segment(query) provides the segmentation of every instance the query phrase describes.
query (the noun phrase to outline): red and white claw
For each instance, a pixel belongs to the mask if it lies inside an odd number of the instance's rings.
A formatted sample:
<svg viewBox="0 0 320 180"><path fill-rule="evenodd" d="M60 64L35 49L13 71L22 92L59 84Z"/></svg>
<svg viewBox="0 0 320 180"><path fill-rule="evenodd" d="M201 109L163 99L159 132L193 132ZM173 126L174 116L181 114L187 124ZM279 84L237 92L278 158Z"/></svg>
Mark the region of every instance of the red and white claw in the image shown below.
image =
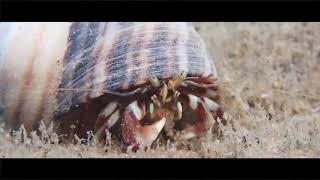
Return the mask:
<svg viewBox="0 0 320 180"><path fill-rule="evenodd" d="M213 126L215 121L213 117L212 112L216 111L219 107L219 105L213 101L205 97L200 98L194 95L189 94L187 97L188 98L189 108L194 111L198 114L198 118L195 124L192 126L185 129L181 132L181 136L179 138L186 140L197 136L201 136L207 133L208 130Z"/></svg>
<svg viewBox="0 0 320 180"><path fill-rule="evenodd" d="M121 123L122 135L125 142L130 144L137 148L138 147L150 147L152 144L156 139L163 128L165 124L166 120L166 118L162 118L162 119L150 125L142 125L140 122L146 114L146 107L145 103L138 103L136 100L129 105L125 108L123 115L122 121Z"/></svg>

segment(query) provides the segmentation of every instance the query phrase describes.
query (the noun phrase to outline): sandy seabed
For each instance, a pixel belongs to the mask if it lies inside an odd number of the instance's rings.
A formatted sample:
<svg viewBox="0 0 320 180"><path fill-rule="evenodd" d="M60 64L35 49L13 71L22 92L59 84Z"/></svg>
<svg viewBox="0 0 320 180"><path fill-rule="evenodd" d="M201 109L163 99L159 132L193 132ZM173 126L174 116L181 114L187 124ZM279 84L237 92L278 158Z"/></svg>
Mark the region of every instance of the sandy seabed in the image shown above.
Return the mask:
<svg viewBox="0 0 320 180"><path fill-rule="evenodd" d="M195 140L180 150L174 142L147 150L140 150L134 153L129 150L125 153L119 150L117 146L113 144L101 147L92 140L87 144L71 144L67 145L57 144L57 135L48 127L42 127L40 137L34 134L29 138L24 137L23 129L13 137L2 127L0 127L0 157L7 158L13 157L36 158L129 158L239 158L256 157L260 158L281 157L320 157L320 23L194 23L207 45L214 59L221 85L221 93L222 101L228 122L226 126L220 125L220 134L210 133L206 136Z"/></svg>

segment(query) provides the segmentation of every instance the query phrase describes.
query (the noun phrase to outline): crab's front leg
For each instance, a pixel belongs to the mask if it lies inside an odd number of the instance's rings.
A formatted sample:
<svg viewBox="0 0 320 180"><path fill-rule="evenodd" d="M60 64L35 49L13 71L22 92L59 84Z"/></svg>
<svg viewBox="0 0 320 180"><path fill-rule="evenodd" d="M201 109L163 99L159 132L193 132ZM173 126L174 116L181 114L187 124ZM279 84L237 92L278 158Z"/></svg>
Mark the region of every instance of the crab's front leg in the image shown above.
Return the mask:
<svg viewBox="0 0 320 180"><path fill-rule="evenodd" d="M220 108L219 105L212 100L208 98L204 97L199 97L191 94L187 94L187 95L182 96L182 100L185 105L186 109L183 111L190 111L196 114L196 121L194 125L188 127L182 131L181 138L184 139L189 139L197 136L201 136L207 133L208 130L214 125L215 121L213 116L213 112L217 111Z"/></svg>
<svg viewBox="0 0 320 180"><path fill-rule="evenodd" d="M114 101L110 103L99 113L95 126L95 134L97 138L101 141L103 140L103 136L105 133L105 129L109 129L115 125L116 123L120 118L120 112L118 103L115 101Z"/></svg>
<svg viewBox="0 0 320 180"><path fill-rule="evenodd" d="M134 101L125 108L122 119L121 124L122 135L125 142L134 146L135 147L149 147L158 136L161 131L163 128L166 122L166 118L164 116L161 120L157 121L150 125L143 125L141 124L141 120L143 119L146 114L146 106L144 102L142 102Z"/></svg>

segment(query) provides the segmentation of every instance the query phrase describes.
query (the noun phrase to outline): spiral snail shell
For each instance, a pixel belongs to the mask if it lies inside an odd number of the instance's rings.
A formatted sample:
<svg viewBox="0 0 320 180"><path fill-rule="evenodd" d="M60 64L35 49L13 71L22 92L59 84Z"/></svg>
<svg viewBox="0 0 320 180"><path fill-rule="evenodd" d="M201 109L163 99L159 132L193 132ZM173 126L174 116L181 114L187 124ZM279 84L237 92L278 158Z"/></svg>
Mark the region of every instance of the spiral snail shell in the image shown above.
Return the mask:
<svg viewBox="0 0 320 180"><path fill-rule="evenodd" d="M189 138L206 133L214 123L214 119L222 116L222 111L218 103L219 98L218 93L217 75L213 60L209 54L203 41L190 23L134 22L78 22L70 23L63 22L59 23L0 23L0 103L3 107L3 119L9 127L14 128L23 124L27 130L36 130L41 120L47 123L54 121L59 125L58 132L84 134L89 130L94 129L95 133L102 136L105 129L113 129L120 132L120 137L127 144L150 146L161 132L165 131L169 137L173 137L180 130L180 137ZM70 128L73 124L77 128Z"/></svg>

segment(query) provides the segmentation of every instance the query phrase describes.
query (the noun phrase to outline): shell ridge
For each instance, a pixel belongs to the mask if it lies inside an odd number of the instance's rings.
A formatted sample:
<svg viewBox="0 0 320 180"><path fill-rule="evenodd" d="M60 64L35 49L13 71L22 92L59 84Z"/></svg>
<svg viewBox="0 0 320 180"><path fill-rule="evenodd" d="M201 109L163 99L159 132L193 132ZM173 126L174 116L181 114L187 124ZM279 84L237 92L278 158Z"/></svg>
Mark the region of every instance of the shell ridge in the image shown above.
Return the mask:
<svg viewBox="0 0 320 180"><path fill-rule="evenodd" d="M82 88L87 83L86 79L81 76L80 78L78 77L82 74L87 74L88 72L88 68L89 64L92 64L92 55L94 48L90 48L93 46L94 47L96 43L97 38L99 34L99 30L100 24L98 23L89 23L88 27L89 31L86 35L85 45L83 48L84 52L81 55L81 60L79 60L75 67L74 72L73 78L70 82L77 82L75 83L74 83L73 87L78 88ZM85 91L74 91L74 95L72 97L72 104L77 104L85 100L89 92ZM83 49L79 49L78 51L82 50Z"/></svg>

